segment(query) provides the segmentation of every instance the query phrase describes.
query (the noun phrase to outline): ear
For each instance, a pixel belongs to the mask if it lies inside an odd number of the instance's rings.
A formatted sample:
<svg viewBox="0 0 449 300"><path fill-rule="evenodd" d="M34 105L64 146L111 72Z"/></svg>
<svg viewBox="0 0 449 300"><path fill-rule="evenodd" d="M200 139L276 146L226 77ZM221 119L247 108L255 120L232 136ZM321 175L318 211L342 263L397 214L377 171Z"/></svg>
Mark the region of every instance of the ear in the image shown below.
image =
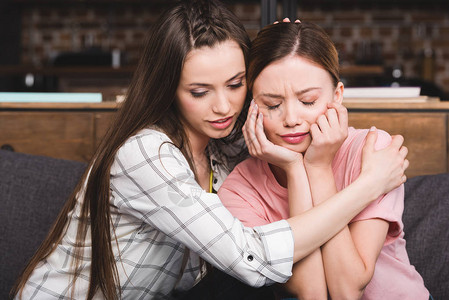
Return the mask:
<svg viewBox="0 0 449 300"><path fill-rule="evenodd" d="M333 101L338 103L341 104L343 100L343 98L344 86L342 82L338 82L337 86L334 93L334 97Z"/></svg>

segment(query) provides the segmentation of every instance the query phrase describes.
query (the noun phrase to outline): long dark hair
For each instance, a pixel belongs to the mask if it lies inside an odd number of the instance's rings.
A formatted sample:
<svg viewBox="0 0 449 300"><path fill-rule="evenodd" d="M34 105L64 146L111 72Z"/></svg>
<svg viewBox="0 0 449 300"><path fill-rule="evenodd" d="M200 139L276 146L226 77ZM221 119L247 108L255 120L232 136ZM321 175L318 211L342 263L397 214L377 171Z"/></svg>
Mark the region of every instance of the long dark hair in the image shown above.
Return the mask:
<svg viewBox="0 0 449 300"><path fill-rule="evenodd" d="M69 221L68 214L74 208L85 179L87 183L83 199L80 221L78 226L74 268L75 272L73 284L79 275L78 271L87 233L90 227L92 256L89 289L87 299L91 299L100 289L105 299L120 299L121 295L118 272L112 247L111 230L111 218L109 205L110 177L110 169L118 150L128 138L144 128L154 125L166 133L174 144L180 149L193 169L189 143L178 110L175 105L175 95L186 55L193 49L204 47L212 47L218 43L228 40L232 40L239 44L247 63L250 40L244 28L236 16L217 0L195 0L193 1L181 1L165 12L155 24L150 32L141 58L129 87L126 99L117 113L115 120L99 146L93 159L89 165L90 175L86 172L60 213L50 232L21 275L11 293L13 295L20 293L37 264L49 256L64 235ZM231 135L213 143L228 143L238 139L245 119L242 112ZM247 103L242 111L246 111Z"/></svg>
<svg viewBox="0 0 449 300"><path fill-rule="evenodd" d="M275 24L269 25L263 28L252 42L252 46L250 52L250 59L247 72L247 82L249 90L251 91L255 80L266 66L274 62L288 56L300 56L320 66L330 74L335 88L340 80L339 71L338 53L332 41L326 32L319 26L309 22L295 23L282 22Z"/></svg>

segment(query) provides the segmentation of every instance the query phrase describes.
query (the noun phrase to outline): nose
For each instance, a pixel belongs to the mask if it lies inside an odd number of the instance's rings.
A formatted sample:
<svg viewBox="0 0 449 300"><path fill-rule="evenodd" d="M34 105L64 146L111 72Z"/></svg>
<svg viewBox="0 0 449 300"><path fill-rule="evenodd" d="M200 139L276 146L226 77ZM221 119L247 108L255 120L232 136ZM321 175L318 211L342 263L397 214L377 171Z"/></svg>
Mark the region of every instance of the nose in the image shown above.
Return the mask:
<svg viewBox="0 0 449 300"><path fill-rule="evenodd" d="M283 125L286 127L293 127L302 123L303 119L301 113L301 109L299 104L297 100L293 99L289 101L287 99L286 103L285 108Z"/></svg>
<svg viewBox="0 0 449 300"><path fill-rule="evenodd" d="M217 92L216 97L214 100L212 108L213 112L220 115L226 115L230 112L231 108L230 102L225 92L221 91Z"/></svg>

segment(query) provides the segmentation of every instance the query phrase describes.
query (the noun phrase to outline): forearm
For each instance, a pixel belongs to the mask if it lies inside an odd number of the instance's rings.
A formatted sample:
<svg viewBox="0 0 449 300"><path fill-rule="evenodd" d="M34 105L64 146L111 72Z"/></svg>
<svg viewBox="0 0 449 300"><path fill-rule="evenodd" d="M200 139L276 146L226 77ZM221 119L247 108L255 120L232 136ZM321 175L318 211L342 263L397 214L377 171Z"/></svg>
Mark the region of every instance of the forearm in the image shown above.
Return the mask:
<svg viewBox="0 0 449 300"><path fill-rule="evenodd" d="M344 226L342 230L321 247L322 258L325 270L325 276L330 295L334 299L359 299L363 294L364 288L371 278L371 272L359 254L355 245L348 226ZM331 166L327 168L307 168L308 176L314 205L317 205L337 194L337 190Z"/></svg>
<svg viewBox="0 0 449 300"><path fill-rule="evenodd" d="M320 249L317 249L309 255L295 264L292 270L293 275L291 277L283 286L291 295L298 299L327 299L327 289Z"/></svg>
<svg viewBox="0 0 449 300"><path fill-rule="evenodd" d="M327 290L320 248L318 246L312 253L301 260L294 265L292 277L284 285L288 292L292 294L299 299L327 299ZM291 173L287 172L289 207L290 217L300 215L313 207L309 184L303 163Z"/></svg>
<svg viewBox="0 0 449 300"><path fill-rule="evenodd" d="M303 258L325 243L339 232L361 211L372 201L379 197L378 192L367 178L361 176L347 187L320 204L298 216L292 217L287 220L291 226L295 244L294 253L294 263ZM365 197L359 198L360 194L365 194Z"/></svg>

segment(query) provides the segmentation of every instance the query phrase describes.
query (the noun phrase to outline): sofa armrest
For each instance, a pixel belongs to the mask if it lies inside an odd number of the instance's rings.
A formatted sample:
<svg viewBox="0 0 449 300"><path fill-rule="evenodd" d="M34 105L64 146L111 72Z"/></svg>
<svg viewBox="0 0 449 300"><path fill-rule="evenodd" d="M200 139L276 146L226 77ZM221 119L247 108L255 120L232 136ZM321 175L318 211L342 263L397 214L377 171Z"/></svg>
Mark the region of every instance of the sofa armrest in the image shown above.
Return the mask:
<svg viewBox="0 0 449 300"><path fill-rule="evenodd" d="M423 278L426 286L435 299L449 299L449 172L444 174L428 175L415 177L408 180L405 185L405 207L403 217L406 246L412 266L414 265Z"/></svg>

